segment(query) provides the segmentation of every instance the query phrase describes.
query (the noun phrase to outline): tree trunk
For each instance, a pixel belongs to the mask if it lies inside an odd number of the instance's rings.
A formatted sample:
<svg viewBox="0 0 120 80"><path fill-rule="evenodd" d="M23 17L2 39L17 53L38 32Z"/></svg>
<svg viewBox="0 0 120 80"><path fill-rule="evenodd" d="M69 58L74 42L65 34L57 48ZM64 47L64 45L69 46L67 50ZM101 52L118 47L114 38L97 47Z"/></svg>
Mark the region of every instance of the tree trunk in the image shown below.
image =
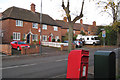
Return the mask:
<svg viewBox="0 0 120 80"><path fill-rule="evenodd" d="M69 43L68 44L68 53L69 51L69 54L72 49L73 36L73 23L69 23L69 28L68 39Z"/></svg>

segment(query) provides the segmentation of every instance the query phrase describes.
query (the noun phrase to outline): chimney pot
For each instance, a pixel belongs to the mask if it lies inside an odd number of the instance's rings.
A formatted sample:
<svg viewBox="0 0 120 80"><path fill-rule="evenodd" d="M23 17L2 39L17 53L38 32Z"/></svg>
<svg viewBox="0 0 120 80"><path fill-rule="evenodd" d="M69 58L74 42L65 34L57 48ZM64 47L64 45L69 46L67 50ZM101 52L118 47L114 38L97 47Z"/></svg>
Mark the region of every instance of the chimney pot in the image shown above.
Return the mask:
<svg viewBox="0 0 120 80"><path fill-rule="evenodd" d="M67 17L64 17L63 21L64 19L64 22L67 22Z"/></svg>
<svg viewBox="0 0 120 80"><path fill-rule="evenodd" d="M80 23L83 24L83 20L81 18Z"/></svg>
<svg viewBox="0 0 120 80"><path fill-rule="evenodd" d="M93 21L93 26L96 26L96 21Z"/></svg>
<svg viewBox="0 0 120 80"><path fill-rule="evenodd" d="M31 5L31 11L35 12L35 6L36 6L33 2Z"/></svg>

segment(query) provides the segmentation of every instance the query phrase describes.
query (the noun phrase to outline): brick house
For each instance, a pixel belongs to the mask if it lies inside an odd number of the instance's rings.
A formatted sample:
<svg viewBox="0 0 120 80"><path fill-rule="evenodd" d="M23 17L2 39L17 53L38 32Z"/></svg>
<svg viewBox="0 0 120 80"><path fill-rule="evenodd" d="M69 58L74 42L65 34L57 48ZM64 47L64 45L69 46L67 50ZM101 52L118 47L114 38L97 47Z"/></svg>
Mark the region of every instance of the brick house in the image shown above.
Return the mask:
<svg viewBox="0 0 120 80"><path fill-rule="evenodd" d="M86 33L84 34L87 35L96 35L97 27L96 26L96 22L94 21L92 25L84 24L83 25L83 21L81 18L80 23L75 23L73 27L73 30L74 36L80 34L82 32ZM61 27L61 32L62 40L64 38L69 31L69 29L67 19L68 18L64 17L63 20L56 20L56 21Z"/></svg>
<svg viewBox="0 0 120 80"><path fill-rule="evenodd" d="M42 14L42 36L40 36L40 13L36 12L35 11L35 4L32 3L31 6L31 10L21 9L23 8L14 7L14 6L7 9L3 12L1 16L3 17L1 18L0 22L2 22L2 28L1 30L5 31L1 33L3 34L2 41L4 43L9 43L14 40L23 40L27 42L27 43L31 43L38 42L41 38L43 42L44 41L52 41L53 37L56 41L59 39L61 40L61 28L57 23L56 21L52 19L49 15L45 14Z"/></svg>

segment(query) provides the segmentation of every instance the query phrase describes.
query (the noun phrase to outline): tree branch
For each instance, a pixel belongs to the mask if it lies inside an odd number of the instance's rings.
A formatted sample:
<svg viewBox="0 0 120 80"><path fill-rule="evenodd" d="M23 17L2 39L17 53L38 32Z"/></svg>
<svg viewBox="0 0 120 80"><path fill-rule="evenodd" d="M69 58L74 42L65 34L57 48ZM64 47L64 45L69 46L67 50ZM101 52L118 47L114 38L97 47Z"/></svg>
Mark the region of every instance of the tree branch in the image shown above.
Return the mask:
<svg viewBox="0 0 120 80"><path fill-rule="evenodd" d="M69 7L69 0L68 0L67 5L67 7L65 7L64 2L64 0L62 0L62 6L66 14L68 21L71 22L71 17Z"/></svg>
<svg viewBox="0 0 120 80"><path fill-rule="evenodd" d="M80 15L75 17L73 20L73 24L74 23L78 20L83 17L83 10L84 4L84 0L83 0L81 10Z"/></svg>

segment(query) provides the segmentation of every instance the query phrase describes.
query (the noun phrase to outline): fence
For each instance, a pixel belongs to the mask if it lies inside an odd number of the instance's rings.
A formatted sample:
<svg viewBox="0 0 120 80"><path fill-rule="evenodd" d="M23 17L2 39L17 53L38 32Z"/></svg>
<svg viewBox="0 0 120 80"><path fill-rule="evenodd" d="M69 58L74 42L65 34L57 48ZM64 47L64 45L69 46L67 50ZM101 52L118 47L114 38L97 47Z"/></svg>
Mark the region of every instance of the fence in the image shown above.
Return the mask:
<svg viewBox="0 0 120 80"><path fill-rule="evenodd" d="M60 48L62 46L60 45L67 46L68 46L68 43L63 43L51 42L42 42L42 45L45 46L55 47Z"/></svg>

